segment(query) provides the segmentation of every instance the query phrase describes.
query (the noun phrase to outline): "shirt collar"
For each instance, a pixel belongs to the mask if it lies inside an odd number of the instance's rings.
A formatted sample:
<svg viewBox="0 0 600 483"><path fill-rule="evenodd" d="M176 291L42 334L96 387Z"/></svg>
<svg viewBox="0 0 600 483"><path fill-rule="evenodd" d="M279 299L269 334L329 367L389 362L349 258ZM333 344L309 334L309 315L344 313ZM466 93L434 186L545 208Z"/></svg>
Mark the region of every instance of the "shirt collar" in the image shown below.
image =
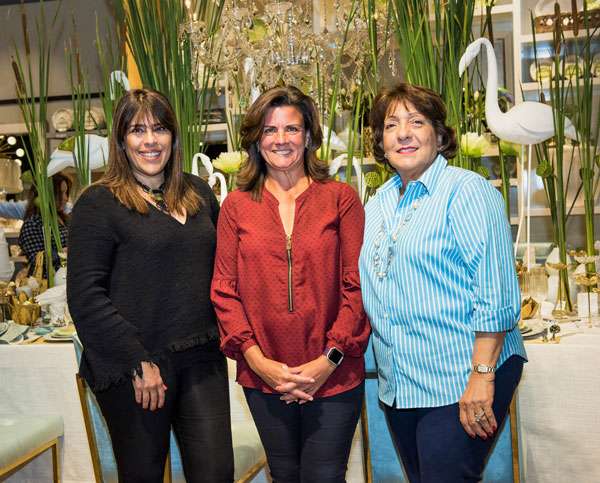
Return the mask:
<svg viewBox="0 0 600 483"><path fill-rule="evenodd" d="M447 161L440 153L438 155L432 164L417 181L424 186L427 192L431 192L435 187L440 177L441 173L447 165ZM390 190L399 190L403 185L402 181L399 175L396 173L393 177L381 186L377 191L379 193L387 192Z"/></svg>

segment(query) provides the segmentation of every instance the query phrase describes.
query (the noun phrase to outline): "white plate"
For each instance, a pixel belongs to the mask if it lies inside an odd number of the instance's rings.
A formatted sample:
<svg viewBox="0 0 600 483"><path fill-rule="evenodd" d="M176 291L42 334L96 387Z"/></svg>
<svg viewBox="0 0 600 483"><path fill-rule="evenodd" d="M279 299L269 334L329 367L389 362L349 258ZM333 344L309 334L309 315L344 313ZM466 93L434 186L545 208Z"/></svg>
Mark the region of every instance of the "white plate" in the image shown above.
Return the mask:
<svg viewBox="0 0 600 483"><path fill-rule="evenodd" d="M554 62L548 58L543 59L538 59L537 66L534 60L530 65L529 71L532 82L539 82L541 77L542 82L547 82L554 77Z"/></svg>
<svg viewBox="0 0 600 483"><path fill-rule="evenodd" d="M43 336L43 339L48 342L72 342L72 337L53 337L53 333L48 333Z"/></svg>
<svg viewBox="0 0 600 483"><path fill-rule="evenodd" d="M536 322L529 322L528 324L531 328L531 330L522 334L522 337L525 339L533 338L538 336L543 333L544 329L547 328L547 325L538 321L534 321Z"/></svg>
<svg viewBox="0 0 600 483"><path fill-rule="evenodd" d="M70 130L73 126L74 118L72 109L57 109L53 114L51 120L52 124L54 128L57 132L64 132Z"/></svg>

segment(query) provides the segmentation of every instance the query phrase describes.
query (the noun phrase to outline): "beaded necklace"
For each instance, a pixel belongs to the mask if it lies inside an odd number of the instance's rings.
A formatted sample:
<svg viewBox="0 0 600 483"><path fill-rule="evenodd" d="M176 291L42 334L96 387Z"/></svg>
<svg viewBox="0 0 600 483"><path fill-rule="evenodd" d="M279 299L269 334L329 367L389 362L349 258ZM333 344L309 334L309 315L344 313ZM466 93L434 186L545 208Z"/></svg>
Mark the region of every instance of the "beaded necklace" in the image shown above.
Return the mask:
<svg viewBox="0 0 600 483"><path fill-rule="evenodd" d="M403 220L399 225L395 232L392 236L390 245L388 248L388 257L386 266L384 271L381 271L381 259L379 255L379 245L381 240L385 234L386 230L384 221L381 226L375 237L374 244L375 248L372 261L373 261L373 268L377 275L381 279L386 278L391 262L393 253L393 249L398 237L399 232L406 226L416 211L423 197L422 193L412 204L410 209Z"/></svg>
<svg viewBox="0 0 600 483"><path fill-rule="evenodd" d="M154 201L158 209L164 213L169 214L168 208L164 200L164 183L157 188L151 188L136 179L137 184L141 187L144 192L148 194L150 198Z"/></svg>

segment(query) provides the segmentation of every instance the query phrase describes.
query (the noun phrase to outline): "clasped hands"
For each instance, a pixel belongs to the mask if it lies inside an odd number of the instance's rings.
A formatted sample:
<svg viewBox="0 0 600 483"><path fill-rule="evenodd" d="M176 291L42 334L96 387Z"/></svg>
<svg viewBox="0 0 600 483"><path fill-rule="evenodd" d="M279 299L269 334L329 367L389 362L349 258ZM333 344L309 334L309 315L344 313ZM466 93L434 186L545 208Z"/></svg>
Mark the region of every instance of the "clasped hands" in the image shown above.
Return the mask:
<svg viewBox="0 0 600 483"><path fill-rule="evenodd" d="M280 399L288 403L298 402L300 404L312 401L314 395L325 382L335 369L335 366L329 362L325 356L319 356L318 358L296 367L289 367L282 363L272 360L263 357L253 370L271 387L281 394Z"/></svg>

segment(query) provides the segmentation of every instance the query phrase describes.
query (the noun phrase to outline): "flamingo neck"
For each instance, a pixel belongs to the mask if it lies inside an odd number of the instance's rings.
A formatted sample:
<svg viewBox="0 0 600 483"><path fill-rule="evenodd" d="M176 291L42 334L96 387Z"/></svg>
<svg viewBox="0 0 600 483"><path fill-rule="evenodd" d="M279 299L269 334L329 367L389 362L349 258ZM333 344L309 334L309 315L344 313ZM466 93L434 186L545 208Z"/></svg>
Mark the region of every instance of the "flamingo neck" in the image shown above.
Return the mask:
<svg viewBox="0 0 600 483"><path fill-rule="evenodd" d="M481 42L486 46L487 62L487 72L486 95L486 106L485 104L486 117L488 124L502 114L498 104L498 76L496 56L492 45L490 41L482 37Z"/></svg>

